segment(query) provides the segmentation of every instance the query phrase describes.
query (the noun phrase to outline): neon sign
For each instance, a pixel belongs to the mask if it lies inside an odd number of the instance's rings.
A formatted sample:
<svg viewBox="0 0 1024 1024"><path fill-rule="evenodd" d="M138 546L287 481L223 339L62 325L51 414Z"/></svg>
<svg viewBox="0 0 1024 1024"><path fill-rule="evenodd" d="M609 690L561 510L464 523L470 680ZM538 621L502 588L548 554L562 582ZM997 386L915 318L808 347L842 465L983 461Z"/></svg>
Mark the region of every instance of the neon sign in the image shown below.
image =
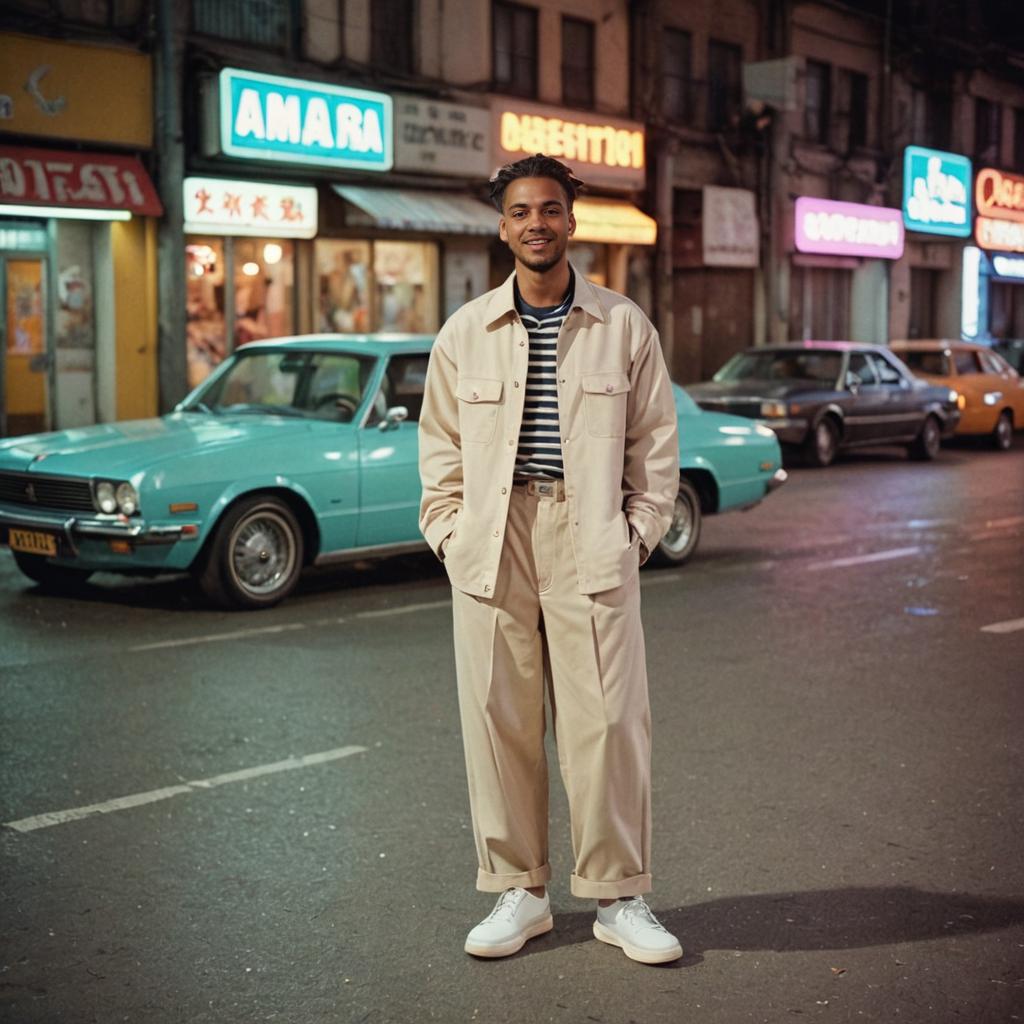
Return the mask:
<svg viewBox="0 0 1024 1024"><path fill-rule="evenodd" d="M799 197L795 205L795 243L798 251L805 253L898 259L902 256L904 245L904 229L901 211L890 208L821 199L810 197Z"/></svg>
<svg viewBox="0 0 1024 1024"><path fill-rule="evenodd" d="M392 167L393 110L390 95L347 88L328 84L225 68L220 73L220 148L225 154L239 158L385 171Z"/></svg>
<svg viewBox="0 0 1024 1024"><path fill-rule="evenodd" d="M971 161L964 156L914 146L906 147L904 159L903 217L906 228L926 233L966 237L971 233L970 206Z"/></svg>
<svg viewBox="0 0 1024 1024"><path fill-rule="evenodd" d="M978 172L975 188L976 205L980 216L1017 221L1024 221L1024 177L999 171L992 168L984 168Z"/></svg>

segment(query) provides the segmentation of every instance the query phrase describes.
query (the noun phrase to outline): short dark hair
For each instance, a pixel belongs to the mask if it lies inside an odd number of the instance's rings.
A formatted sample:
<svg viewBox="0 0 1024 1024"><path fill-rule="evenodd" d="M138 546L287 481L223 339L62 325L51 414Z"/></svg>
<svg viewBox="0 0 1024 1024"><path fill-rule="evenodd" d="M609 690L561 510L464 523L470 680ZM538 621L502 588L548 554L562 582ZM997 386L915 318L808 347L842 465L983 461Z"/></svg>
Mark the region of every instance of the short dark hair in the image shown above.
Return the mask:
<svg viewBox="0 0 1024 1024"><path fill-rule="evenodd" d="M569 210L571 211L577 194L585 187L583 182L574 176L571 169L556 159L539 153L503 166L490 181L490 197L498 212L503 212L503 198L508 185L519 178L540 177L553 179L561 186L566 195Z"/></svg>

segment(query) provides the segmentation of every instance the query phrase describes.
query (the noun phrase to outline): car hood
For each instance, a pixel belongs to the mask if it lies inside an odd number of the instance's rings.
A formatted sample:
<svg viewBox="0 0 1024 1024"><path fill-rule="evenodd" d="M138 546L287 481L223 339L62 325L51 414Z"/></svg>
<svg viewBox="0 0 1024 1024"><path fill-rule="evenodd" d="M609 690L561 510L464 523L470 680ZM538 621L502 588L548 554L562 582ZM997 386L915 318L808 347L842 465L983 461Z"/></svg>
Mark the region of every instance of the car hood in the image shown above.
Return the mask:
<svg viewBox="0 0 1024 1024"><path fill-rule="evenodd" d="M747 398L781 399L799 393L822 390L822 384L804 381L794 381L760 380L752 378L738 381L720 382L706 382L694 385L687 385L686 390L697 402L716 399Z"/></svg>
<svg viewBox="0 0 1024 1024"><path fill-rule="evenodd" d="M291 435L304 436L320 422L264 415L217 416L200 413L173 413L163 417L106 424L13 438L0 443L0 469L18 469L50 474L129 479L154 468L169 459L200 452L204 454L272 439L278 441Z"/></svg>

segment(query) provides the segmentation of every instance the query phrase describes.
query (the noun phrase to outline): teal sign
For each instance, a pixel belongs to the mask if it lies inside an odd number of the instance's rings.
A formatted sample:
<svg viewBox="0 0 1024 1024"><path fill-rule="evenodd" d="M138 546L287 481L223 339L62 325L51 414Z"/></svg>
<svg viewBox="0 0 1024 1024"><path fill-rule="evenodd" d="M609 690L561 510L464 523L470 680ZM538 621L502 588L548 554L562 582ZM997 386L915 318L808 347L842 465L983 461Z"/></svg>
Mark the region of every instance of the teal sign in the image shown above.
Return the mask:
<svg viewBox="0 0 1024 1024"><path fill-rule="evenodd" d="M220 149L227 155L244 159L360 169L367 171L388 171L392 165L393 114L391 97L386 94L346 88L327 84L226 68L219 75L220 127Z"/></svg>
<svg viewBox="0 0 1024 1024"><path fill-rule="evenodd" d="M960 237L968 237L971 232L971 191L972 171L970 159L964 156L915 146L906 147L904 159L903 217L906 229L920 232Z"/></svg>

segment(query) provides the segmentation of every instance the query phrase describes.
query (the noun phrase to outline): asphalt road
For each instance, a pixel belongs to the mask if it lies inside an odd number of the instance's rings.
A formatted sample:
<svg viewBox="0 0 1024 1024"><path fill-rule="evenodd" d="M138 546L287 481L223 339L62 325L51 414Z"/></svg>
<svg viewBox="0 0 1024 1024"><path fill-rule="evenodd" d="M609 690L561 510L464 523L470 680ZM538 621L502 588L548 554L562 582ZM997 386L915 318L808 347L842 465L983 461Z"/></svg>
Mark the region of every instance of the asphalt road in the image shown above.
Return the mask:
<svg viewBox="0 0 1024 1024"><path fill-rule="evenodd" d="M20 578L7 552L0 552L0 864L0 1020L15 1022L148 1022L194 1024L398 1022L638 1022L855 1021L989 1024L1024 1019L1024 745L1024 436L1013 453L948 448L934 464L910 463L896 450L847 458L825 471L801 470L756 510L707 521L700 551L688 568L642 574L655 735L655 908L687 949L678 965L644 968L591 938L592 904L568 895L570 859L565 803L555 771L552 819L554 931L506 961L476 962L461 951L465 931L489 910L492 898L473 890L475 868L454 689L448 587L431 557L308 575L297 595L270 613L226 614L199 607L180 579L134 582L104 576L81 598L48 597Z"/></svg>

